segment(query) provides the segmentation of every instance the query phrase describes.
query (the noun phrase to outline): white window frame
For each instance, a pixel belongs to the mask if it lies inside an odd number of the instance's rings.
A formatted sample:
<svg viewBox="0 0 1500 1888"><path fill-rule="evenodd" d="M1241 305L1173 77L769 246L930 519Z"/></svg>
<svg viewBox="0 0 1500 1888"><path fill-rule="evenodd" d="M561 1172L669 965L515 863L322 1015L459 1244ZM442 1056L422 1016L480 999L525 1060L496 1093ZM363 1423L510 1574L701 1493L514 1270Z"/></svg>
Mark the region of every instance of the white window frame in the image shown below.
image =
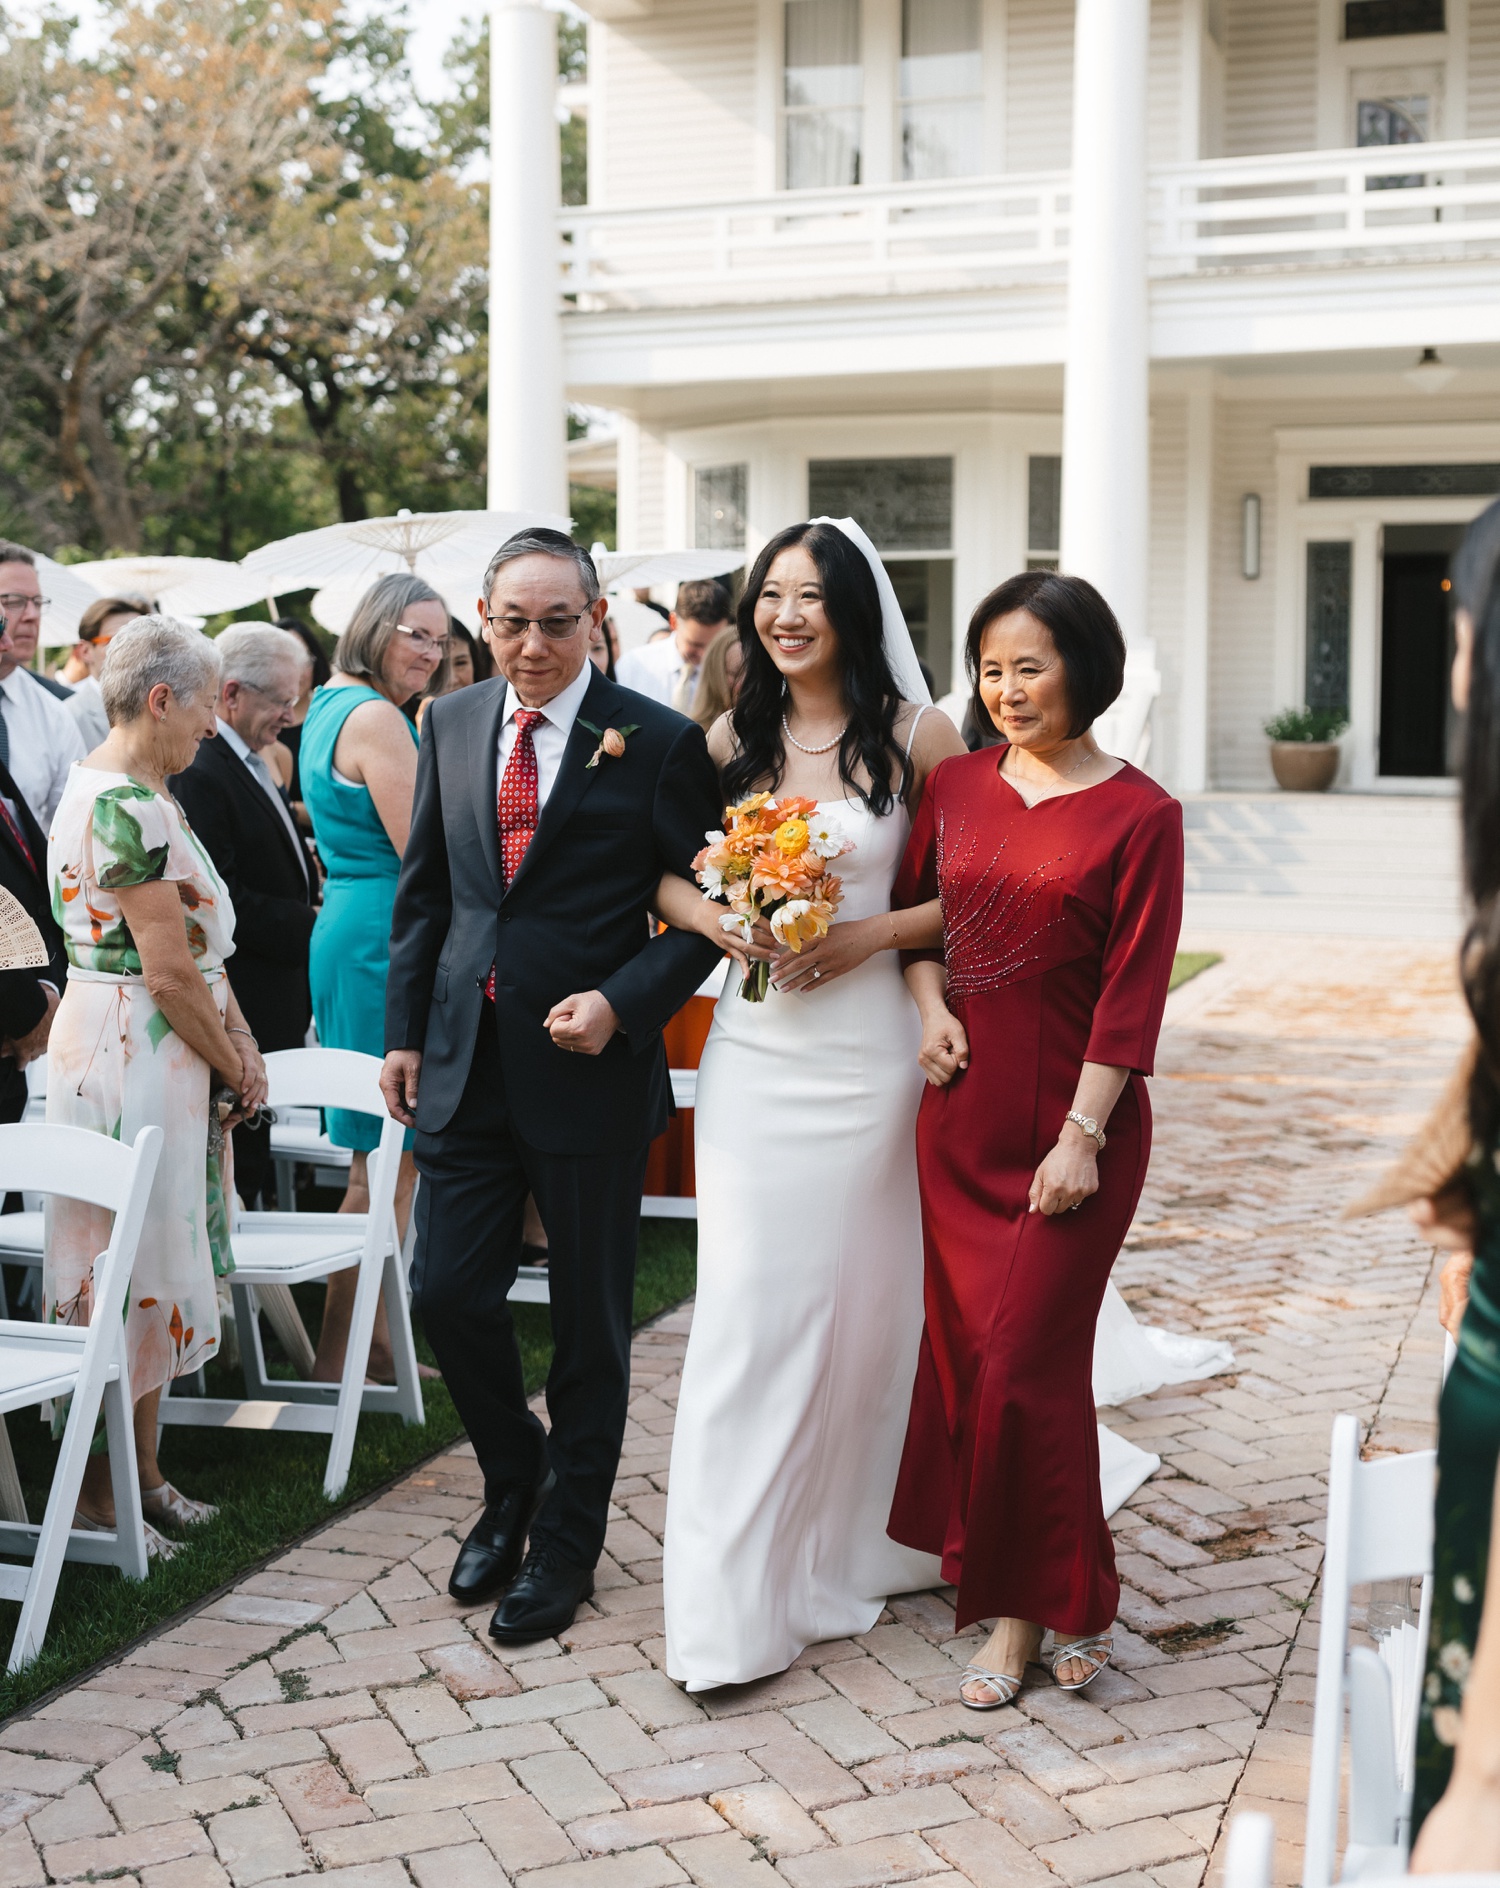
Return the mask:
<svg viewBox="0 0 1500 1888"><path fill-rule="evenodd" d="M1445 33L1347 41L1342 38L1343 0L1319 0L1318 148L1343 149L1353 145L1353 131L1349 121L1350 77L1355 70L1438 66L1443 71L1434 141L1453 141L1466 137L1469 39L1469 0L1445 0Z"/></svg>

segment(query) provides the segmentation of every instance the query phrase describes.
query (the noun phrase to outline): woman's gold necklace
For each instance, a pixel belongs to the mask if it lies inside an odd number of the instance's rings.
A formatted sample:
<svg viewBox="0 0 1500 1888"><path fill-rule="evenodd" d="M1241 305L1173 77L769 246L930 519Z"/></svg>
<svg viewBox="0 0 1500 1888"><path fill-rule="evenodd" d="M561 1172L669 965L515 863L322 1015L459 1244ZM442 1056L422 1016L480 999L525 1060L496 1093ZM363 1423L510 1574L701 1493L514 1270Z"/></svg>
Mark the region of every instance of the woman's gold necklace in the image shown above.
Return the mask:
<svg viewBox="0 0 1500 1888"><path fill-rule="evenodd" d="M1055 778L1060 781L1069 777L1078 771L1090 761L1098 756L1103 751L1096 747L1087 751L1069 767L1061 771ZM1028 776L1022 775L1023 780Z"/></svg>

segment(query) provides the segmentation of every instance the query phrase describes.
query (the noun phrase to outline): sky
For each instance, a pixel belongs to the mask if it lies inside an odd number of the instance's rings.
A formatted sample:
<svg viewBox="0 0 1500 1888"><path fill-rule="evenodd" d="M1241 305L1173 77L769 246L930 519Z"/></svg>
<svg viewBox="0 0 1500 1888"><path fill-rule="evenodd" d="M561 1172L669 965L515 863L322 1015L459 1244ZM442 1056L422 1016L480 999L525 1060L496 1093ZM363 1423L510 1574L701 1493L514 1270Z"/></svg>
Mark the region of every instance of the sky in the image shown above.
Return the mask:
<svg viewBox="0 0 1500 1888"><path fill-rule="evenodd" d="M405 9L412 34L408 47L419 97L430 100L446 95L451 89L443 64L444 55L464 20L482 14L486 0L409 0ZM97 35L100 10L95 0L73 0L72 11L79 17L84 44ZM25 0L20 0L9 9L24 27L33 24L37 10ZM354 0L354 11L365 16L392 10L375 0Z"/></svg>

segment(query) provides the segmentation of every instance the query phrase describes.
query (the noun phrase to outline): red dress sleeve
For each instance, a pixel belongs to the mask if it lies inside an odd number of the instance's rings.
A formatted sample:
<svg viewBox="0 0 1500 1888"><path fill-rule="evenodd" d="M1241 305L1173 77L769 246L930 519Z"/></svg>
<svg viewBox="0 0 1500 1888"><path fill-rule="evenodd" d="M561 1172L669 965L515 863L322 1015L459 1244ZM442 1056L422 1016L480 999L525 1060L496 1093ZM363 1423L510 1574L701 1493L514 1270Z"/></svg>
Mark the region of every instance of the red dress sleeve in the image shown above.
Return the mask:
<svg viewBox="0 0 1500 1888"><path fill-rule="evenodd" d="M938 779L943 763L939 763L927 780L918 811L891 893L891 910L904 910L927 903L940 896L937 856L937 817ZM940 947L914 951L904 951L899 954L903 970L913 963L925 961L944 963L944 951Z"/></svg>
<svg viewBox="0 0 1500 1888"><path fill-rule="evenodd" d="M1151 1074L1181 924L1184 864L1181 806L1175 799L1165 798L1150 807L1125 840L1116 871L1111 919L1102 959L1100 989L1085 1057L1087 1061Z"/></svg>

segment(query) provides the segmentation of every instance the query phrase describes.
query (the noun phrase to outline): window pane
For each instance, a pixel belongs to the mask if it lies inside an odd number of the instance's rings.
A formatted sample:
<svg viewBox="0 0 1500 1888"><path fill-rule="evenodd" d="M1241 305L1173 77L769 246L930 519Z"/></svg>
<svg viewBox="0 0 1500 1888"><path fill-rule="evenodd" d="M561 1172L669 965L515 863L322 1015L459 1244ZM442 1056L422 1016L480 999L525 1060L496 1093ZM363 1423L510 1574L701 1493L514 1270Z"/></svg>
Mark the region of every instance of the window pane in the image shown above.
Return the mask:
<svg viewBox="0 0 1500 1888"><path fill-rule="evenodd" d="M790 106L857 106L862 100L859 29L859 0L785 0L785 103Z"/></svg>
<svg viewBox="0 0 1500 1888"><path fill-rule="evenodd" d="M903 109L902 138L903 176L910 181L976 175L981 171L983 146L982 105L977 99L939 104L909 105Z"/></svg>
<svg viewBox="0 0 1500 1888"><path fill-rule="evenodd" d="M1307 615L1305 693L1306 706L1347 714L1349 699L1349 661L1352 546L1347 542L1314 542L1307 544Z"/></svg>
<svg viewBox="0 0 1500 1888"><path fill-rule="evenodd" d="M979 0L903 0L903 37L901 71L901 96L915 99L978 94L981 88L980 23Z"/></svg>
<svg viewBox="0 0 1500 1888"><path fill-rule="evenodd" d="M1034 455L1028 459L1028 552L1035 556L1055 555L1060 545L1061 457L1052 455Z"/></svg>
<svg viewBox="0 0 1500 1888"><path fill-rule="evenodd" d="M809 465L809 516L853 516L880 550L948 550L952 541L952 459L938 457L811 461Z"/></svg>
<svg viewBox="0 0 1500 1888"><path fill-rule="evenodd" d="M1349 40L1399 36L1420 33L1440 33L1445 31L1445 11L1443 0L1346 0L1344 11L1344 37Z"/></svg>
<svg viewBox="0 0 1500 1888"><path fill-rule="evenodd" d="M700 467L695 470L695 547L708 549L743 549L745 544L745 520L748 468L743 463L711 467Z"/></svg>
<svg viewBox="0 0 1500 1888"><path fill-rule="evenodd" d="M789 115L786 122L786 187L793 190L850 186L860 183L860 141L861 115L857 112L819 112Z"/></svg>

